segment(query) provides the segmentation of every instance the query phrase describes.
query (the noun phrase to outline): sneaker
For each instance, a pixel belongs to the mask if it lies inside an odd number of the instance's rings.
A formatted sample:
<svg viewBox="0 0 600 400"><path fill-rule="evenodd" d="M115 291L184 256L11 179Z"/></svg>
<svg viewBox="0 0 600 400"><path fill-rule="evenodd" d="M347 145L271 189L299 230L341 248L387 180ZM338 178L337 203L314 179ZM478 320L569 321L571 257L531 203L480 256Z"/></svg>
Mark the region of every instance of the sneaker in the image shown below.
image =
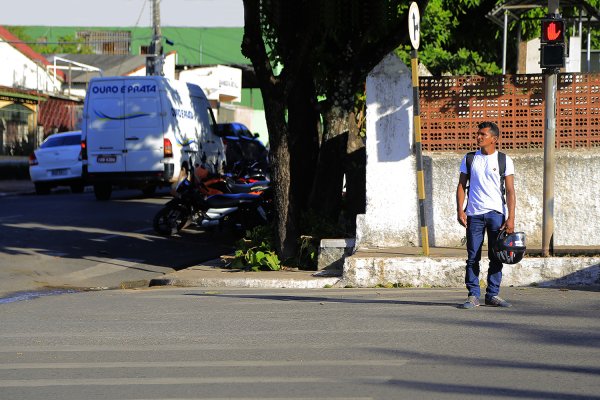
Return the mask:
<svg viewBox="0 0 600 400"><path fill-rule="evenodd" d="M479 306L480 304L479 299L475 296L468 296L467 301L463 304L459 306L459 308L464 309L472 309Z"/></svg>
<svg viewBox="0 0 600 400"><path fill-rule="evenodd" d="M491 298L486 298L485 303L488 306L504 307L507 308L512 306L512 304L501 298L497 296L495 296Z"/></svg>

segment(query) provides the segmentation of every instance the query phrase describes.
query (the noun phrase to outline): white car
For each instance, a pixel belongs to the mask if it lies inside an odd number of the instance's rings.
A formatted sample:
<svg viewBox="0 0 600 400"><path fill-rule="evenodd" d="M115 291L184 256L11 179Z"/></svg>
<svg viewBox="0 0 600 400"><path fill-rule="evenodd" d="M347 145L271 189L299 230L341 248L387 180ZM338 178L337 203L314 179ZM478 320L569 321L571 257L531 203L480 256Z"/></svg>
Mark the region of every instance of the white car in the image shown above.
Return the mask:
<svg viewBox="0 0 600 400"><path fill-rule="evenodd" d="M72 131L49 135L40 146L29 158L29 171L31 180L35 186L36 194L48 194L51 188L64 185L69 185L73 193L79 193L83 192L85 184L84 178L82 172L82 154L81 131Z"/></svg>

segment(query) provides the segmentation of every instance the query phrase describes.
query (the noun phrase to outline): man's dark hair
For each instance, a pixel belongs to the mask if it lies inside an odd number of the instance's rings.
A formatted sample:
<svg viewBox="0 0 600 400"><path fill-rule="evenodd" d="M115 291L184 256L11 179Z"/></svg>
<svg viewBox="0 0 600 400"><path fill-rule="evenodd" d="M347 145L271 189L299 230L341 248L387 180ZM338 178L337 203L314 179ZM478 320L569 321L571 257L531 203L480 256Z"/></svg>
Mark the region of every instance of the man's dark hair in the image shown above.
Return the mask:
<svg viewBox="0 0 600 400"><path fill-rule="evenodd" d="M499 137L500 133L498 126L495 123L487 121L479 124L478 127L479 130L487 128L489 128L492 135Z"/></svg>

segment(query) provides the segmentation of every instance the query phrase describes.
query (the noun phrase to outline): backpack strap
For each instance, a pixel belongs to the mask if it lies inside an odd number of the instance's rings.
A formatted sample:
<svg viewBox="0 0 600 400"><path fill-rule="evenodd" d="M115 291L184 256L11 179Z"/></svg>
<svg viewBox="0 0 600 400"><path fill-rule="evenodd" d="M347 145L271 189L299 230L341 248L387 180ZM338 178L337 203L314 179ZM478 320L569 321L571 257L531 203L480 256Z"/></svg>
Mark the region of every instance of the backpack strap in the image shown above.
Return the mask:
<svg viewBox="0 0 600 400"><path fill-rule="evenodd" d="M470 180L471 166L474 158L475 152L469 152L466 154L466 158L467 178L467 184L465 188L465 193L467 196L467 203L468 203L470 196L467 194L469 194L470 184Z"/></svg>
<svg viewBox="0 0 600 400"><path fill-rule="evenodd" d="M498 152L499 174L500 172L500 187L503 204L506 204L505 195L506 190L505 189L505 184L506 162L506 154L502 152Z"/></svg>
<svg viewBox="0 0 600 400"><path fill-rule="evenodd" d="M470 179L471 166L474 158L475 152L468 152L466 155L466 161L467 173L467 177Z"/></svg>

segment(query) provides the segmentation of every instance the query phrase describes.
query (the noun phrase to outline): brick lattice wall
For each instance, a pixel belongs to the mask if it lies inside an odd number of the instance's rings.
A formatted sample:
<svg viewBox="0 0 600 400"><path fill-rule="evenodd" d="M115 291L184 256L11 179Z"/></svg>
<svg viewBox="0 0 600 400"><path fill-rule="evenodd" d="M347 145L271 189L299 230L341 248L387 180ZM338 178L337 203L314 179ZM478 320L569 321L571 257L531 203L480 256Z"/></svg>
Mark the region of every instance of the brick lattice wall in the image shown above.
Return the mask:
<svg viewBox="0 0 600 400"><path fill-rule="evenodd" d="M545 105L544 80L542 74L508 75L485 77L480 76L432 77L420 77L421 130L423 151L467 151L476 149L474 135L480 122L489 120L497 123L501 132L500 148L516 150L543 149L544 133ZM600 74L576 74L566 73L558 76L557 95L556 148L600 148Z"/></svg>

